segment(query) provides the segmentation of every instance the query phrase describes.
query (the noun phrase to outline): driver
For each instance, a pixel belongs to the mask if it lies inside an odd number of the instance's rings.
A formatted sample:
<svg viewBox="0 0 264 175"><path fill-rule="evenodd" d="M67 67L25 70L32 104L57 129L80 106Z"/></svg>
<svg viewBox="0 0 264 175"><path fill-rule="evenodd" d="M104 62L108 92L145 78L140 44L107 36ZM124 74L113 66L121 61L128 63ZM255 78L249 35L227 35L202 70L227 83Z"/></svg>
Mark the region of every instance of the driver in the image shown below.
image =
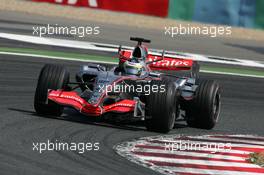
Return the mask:
<svg viewBox="0 0 264 175"><path fill-rule="evenodd" d="M134 62L131 58L131 60L128 60L123 63L123 68L125 73L131 75L137 75L137 76L141 75L142 71L143 71L143 67L142 63L138 62Z"/></svg>
<svg viewBox="0 0 264 175"><path fill-rule="evenodd" d="M127 60L121 65L123 69L126 74L135 75L140 75L142 72L144 68L145 60L147 54L147 50L144 48L145 47L140 45L136 46L132 54L132 58L128 60Z"/></svg>

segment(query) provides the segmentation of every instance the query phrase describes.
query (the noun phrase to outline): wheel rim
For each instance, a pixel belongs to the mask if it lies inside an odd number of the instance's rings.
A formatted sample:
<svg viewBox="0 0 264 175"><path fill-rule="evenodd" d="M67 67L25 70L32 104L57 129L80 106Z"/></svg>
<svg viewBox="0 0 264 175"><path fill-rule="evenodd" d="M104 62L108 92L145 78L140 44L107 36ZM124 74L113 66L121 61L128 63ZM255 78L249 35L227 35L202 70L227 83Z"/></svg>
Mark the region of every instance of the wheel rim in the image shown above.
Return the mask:
<svg viewBox="0 0 264 175"><path fill-rule="evenodd" d="M176 103L177 101L175 96L173 99L173 102L170 107L171 115L171 124L170 128L172 129L174 126L174 125L176 118ZM173 92L175 91L171 90L170 95L173 96Z"/></svg>
<svg viewBox="0 0 264 175"><path fill-rule="evenodd" d="M176 109L177 108L173 107L172 107L171 111L172 109L171 118L171 124L170 128L172 129L174 126L175 121L176 117ZM176 101L175 99L174 101Z"/></svg>
<svg viewBox="0 0 264 175"><path fill-rule="evenodd" d="M220 95L218 91L217 91L216 95L214 99L213 106L213 112L214 120L217 121L218 121L219 116L220 112L221 101L220 100Z"/></svg>

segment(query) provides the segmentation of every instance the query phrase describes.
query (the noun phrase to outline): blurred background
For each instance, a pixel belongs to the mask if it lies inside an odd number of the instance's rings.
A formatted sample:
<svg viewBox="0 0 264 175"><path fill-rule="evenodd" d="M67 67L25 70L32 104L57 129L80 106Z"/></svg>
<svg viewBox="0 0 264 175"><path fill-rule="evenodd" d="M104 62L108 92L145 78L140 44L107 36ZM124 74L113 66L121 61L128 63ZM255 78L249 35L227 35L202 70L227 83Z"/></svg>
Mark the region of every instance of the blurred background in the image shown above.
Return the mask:
<svg viewBox="0 0 264 175"><path fill-rule="evenodd" d="M80 6L94 8L116 11L128 12L149 15L157 16L165 18L177 19L189 21L195 21L207 23L227 25L244 27L253 28L264 28L264 1L262 0L195 0L132 0L128 1L120 0L56 0L33 0L39 2L47 2L68 5Z"/></svg>

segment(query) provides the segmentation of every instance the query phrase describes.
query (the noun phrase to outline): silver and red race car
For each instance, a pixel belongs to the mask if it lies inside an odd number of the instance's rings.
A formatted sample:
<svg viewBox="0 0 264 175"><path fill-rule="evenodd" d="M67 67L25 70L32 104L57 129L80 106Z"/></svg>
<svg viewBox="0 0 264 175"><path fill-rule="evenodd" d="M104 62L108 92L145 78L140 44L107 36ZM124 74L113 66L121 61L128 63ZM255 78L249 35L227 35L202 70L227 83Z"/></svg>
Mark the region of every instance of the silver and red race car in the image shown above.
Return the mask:
<svg viewBox="0 0 264 175"><path fill-rule="evenodd" d="M193 60L167 56L165 51L159 54L152 54L148 53L148 48L141 43L145 42L149 44L150 40L131 37L130 39L138 42L134 49L124 49L120 46L118 51L119 57L119 64L108 70L102 65L89 63L82 66L81 70L77 73L75 82L70 82L70 78L68 70L60 65L48 64L43 67L40 73L35 94L34 105L37 114L43 115L60 116L63 112L65 106L74 108L84 115L97 118L103 118L106 116L125 116L137 120L143 120L147 129L151 131L162 132L169 132L174 126L176 120L183 117L189 126L206 129L212 129L218 121L221 103L220 98L220 88L218 83L213 80L200 80L198 76L199 70L199 64ZM184 76L178 76L174 74L166 73L166 71L172 72L173 71L180 72L188 70L189 74Z"/></svg>

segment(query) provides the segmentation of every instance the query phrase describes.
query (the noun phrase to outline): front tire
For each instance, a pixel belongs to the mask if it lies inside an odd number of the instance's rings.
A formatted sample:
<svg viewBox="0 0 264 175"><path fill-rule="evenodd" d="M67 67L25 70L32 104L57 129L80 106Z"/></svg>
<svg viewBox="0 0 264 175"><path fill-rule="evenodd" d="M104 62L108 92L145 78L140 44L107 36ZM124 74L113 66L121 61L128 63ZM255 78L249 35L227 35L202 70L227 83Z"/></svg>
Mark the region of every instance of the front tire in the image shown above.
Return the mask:
<svg viewBox="0 0 264 175"><path fill-rule="evenodd" d="M168 79L164 79L160 81L153 81L151 85L156 85L160 87L161 85L165 85L165 92L161 93L160 92L152 93L147 98L146 104L147 112L146 111L147 115L148 116L152 118L146 119L146 126L148 130L158 132L166 133L170 131L174 126L177 113L176 105L177 101L176 87L175 83L171 81Z"/></svg>
<svg viewBox="0 0 264 175"><path fill-rule="evenodd" d="M35 93L34 104L35 111L40 115L53 115L58 116L62 115L63 107L49 100L47 100L47 94L49 89L55 90L60 89L65 89L69 81L69 73L63 66L51 64L46 64L42 69L39 76L37 86Z"/></svg>
<svg viewBox="0 0 264 175"><path fill-rule="evenodd" d="M187 124L192 127L204 129L212 129L216 124L218 120L220 112L221 104L221 96L219 84L215 81L209 80L204 80L200 82L198 87L194 98L190 103L185 112L186 112L186 116Z"/></svg>

